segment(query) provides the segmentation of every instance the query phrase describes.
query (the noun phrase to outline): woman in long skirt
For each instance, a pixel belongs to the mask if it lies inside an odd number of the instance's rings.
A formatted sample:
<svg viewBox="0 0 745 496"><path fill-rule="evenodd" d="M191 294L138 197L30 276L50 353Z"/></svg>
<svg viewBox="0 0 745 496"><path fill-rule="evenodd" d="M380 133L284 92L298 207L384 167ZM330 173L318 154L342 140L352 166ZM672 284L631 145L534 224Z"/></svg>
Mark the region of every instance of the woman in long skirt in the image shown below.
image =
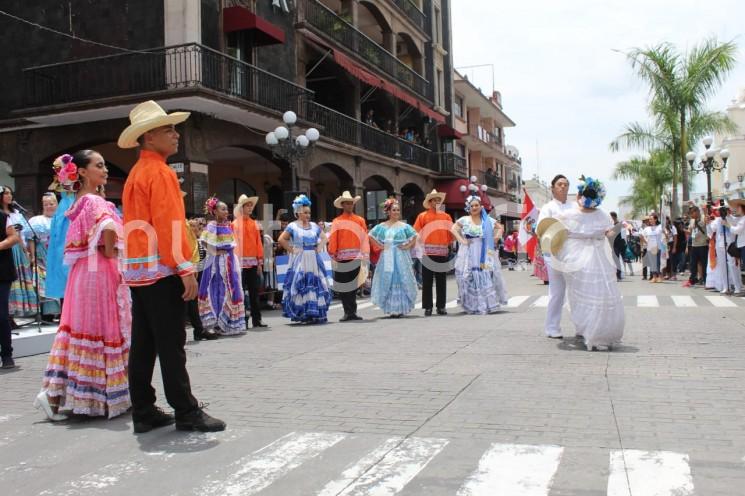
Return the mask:
<svg viewBox="0 0 745 496"><path fill-rule="evenodd" d="M30 228L24 216L11 205L14 198L12 189L4 185L0 199L0 207L8 217L8 223L15 226L21 237L21 242L13 246L12 252L17 275L17 279L12 283L9 298L9 313L12 321L13 317L27 317L36 315L38 307L38 302L35 291L33 274L25 242L29 235Z"/></svg>
<svg viewBox="0 0 745 496"><path fill-rule="evenodd" d="M28 248L28 252L31 258L31 264L34 270L34 275L38 280L38 291L41 302L41 316L43 321L51 322L54 317L60 314L60 305L58 299L48 298L46 294L47 266L47 258L49 246L52 220L58 206L57 198L53 192L48 192L43 195L42 199L43 213L30 219L29 224L31 228L26 234ZM34 239L34 233L38 239L38 244Z"/></svg>
<svg viewBox="0 0 745 496"><path fill-rule="evenodd" d="M418 288L410 252L417 239L417 233L411 226L401 221L401 213L400 204L394 199L388 199L385 203L383 208L388 217L388 221L379 224L369 232L369 238L382 249L382 253L376 265L372 281L372 303L382 309L384 313L393 318L398 318L411 312L415 307Z"/></svg>
<svg viewBox="0 0 745 496"><path fill-rule="evenodd" d="M228 219L228 206L216 198L211 198L206 201L205 209L207 213L214 216L215 220L208 223L201 235L200 240L207 252L198 292L199 310L203 328L214 328L219 335L233 335L246 333L244 298L240 277L240 266L235 251L236 243L231 225Z"/></svg>
<svg viewBox="0 0 745 496"><path fill-rule="evenodd" d="M122 247L122 222L113 204L104 200L100 193L107 180L108 173L103 157L95 151L83 150L71 156L66 155L58 159L64 166L55 170L61 182L81 181L75 204L65 213L70 222L66 240L64 262L71 267L65 294L66 301L44 375L43 388L33 404L53 420L63 420L66 413L113 418L128 410L131 406L128 388L127 368L130 343L131 313L129 290L123 283L118 267L118 252Z"/></svg>
<svg viewBox="0 0 745 496"><path fill-rule="evenodd" d="M331 299L328 281L329 277L320 254L326 242L326 236L317 224L310 221L310 200L304 195L299 195L292 204L297 220L288 224L285 230L279 237L279 244L290 254L289 267L285 275L282 300L283 316L291 319L291 321L310 324L326 322Z"/></svg>
<svg viewBox="0 0 745 496"><path fill-rule="evenodd" d="M482 205L480 197L471 194L465 202L469 214L458 219L451 229L459 243L459 247L455 263L455 271L458 288L459 302L468 314L486 314L495 312L503 305L507 305L507 294L501 275L501 265L494 246L501 235L500 228L494 219L489 217Z"/></svg>
<svg viewBox="0 0 745 496"><path fill-rule="evenodd" d="M568 239L556 258L558 259L557 268L564 273L572 320L575 326L577 336L584 339L585 345L589 351L602 347L609 349L621 340L623 334L625 319L623 305L616 278L616 267L614 263L612 250L606 239L606 234L614 225L608 213L598 208L605 195L605 188L598 180L582 177L578 187L579 191L577 197L578 207L562 214L558 219L568 228Z"/></svg>

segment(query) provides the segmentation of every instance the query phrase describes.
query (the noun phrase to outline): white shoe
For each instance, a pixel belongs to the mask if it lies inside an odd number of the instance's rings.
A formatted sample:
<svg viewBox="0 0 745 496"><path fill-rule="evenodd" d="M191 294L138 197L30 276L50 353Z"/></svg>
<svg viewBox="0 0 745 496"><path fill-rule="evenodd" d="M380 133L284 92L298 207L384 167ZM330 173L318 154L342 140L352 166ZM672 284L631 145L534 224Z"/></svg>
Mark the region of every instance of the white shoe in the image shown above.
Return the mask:
<svg viewBox="0 0 745 496"><path fill-rule="evenodd" d="M40 410L53 422L66 420L68 418L66 415L55 413L53 412L48 400L45 390L42 390L36 397L33 403L34 407Z"/></svg>

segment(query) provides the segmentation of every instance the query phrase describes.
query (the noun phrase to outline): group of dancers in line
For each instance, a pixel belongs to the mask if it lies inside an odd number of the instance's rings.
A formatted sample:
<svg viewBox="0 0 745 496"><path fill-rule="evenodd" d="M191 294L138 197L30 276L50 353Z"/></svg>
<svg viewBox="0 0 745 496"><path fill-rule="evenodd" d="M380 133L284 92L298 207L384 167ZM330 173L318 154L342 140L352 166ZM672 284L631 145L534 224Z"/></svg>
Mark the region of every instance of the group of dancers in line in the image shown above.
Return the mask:
<svg viewBox="0 0 745 496"><path fill-rule="evenodd" d="M219 431L227 424L207 414L203 405L192 395L184 350L186 304L197 297L200 316L224 330L242 328L240 278L257 274L261 258L258 225L249 217L256 199L245 199L237 206L241 215L230 225L227 220L227 205L212 197L205 207L214 217L197 244L187 227L182 193L175 173L165 161L178 150L179 134L174 126L189 118L189 112L166 113L155 101L147 101L132 109L130 123L117 140L121 148L139 148L139 157L128 176L123 193L123 217L103 195L108 173L103 155L91 149L60 157L54 162L55 185L71 203L65 210L64 262L68 268L61 318L35 405L55 422L74 415L115 417L131 409L135 434L175 423L178 430ZM344 309L343 321L357 320L356 291L370 242L383 249L373 280L372 301L393 319L410 313L415 305L417 286L409 251L417 241L423 245L423 307L425 316L447 313L445 288L450 246L455 239L459 244L455 265L460 304L468 314L491 314L508 301L495 246L503 228L486 213L478 196L466 199L467 214L454 222L441 208L445 195L434 190L423 199L425 208L412 227L401 221L401 205L393 198L383 205L389 219L367 232L364 220L352 212L359 198L344 192L334 204L343 211L333 222L328 238L310 218L310 200L302 194L292 203L297 220L289 224L278 240L291 255L282 298L283 315L296 323L325 323L331 297L329 285L339 292ZM612 264L604 254L604 237L611 225L609 216L598 207L605 193L600 182L588 179L579 184L577 202L567 202L568 180L560 175L552 183L555 199L540 215L559 218L569 230L569 240L559 251L548 256L550 300L546 332L552 337L561 336L558 325L565 289L569 295L573 321L589 347L618 343L623 329L623 310ZM165 396L175 414L159 409L151 382L156 357L160 364ZM324 243L335 267L331 284L320 256ZM0 232L0 253L9 252L6 239L14 234L10 228ZM244 238L251 231L255 244L237 249L236 237ZM262 325L260 314L253 316L255 325ZM433 302L433 282L438 290ZM126 258L119 256L126 245ZM199 284L196 273L203 270Z"/></svg>

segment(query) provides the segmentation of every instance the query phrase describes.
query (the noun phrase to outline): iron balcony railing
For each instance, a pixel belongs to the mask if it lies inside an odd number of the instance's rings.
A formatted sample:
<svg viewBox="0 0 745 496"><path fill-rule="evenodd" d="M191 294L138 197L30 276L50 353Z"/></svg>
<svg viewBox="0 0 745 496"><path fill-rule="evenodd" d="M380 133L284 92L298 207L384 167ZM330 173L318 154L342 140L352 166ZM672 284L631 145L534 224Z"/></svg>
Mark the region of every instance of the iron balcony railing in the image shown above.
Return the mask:
<svg viewBox="0 0 745 496"><path fill-rule="evenodd" d="M394 4L405 13L408 18L422 31L426 31L426 15L410 0L393 0Z"/></svg>
<svg viewBox="0 0 745 496"><path fill-rule="evenodd" d="M489 187L499 190L503 190L501 178L498 176L493 174L489 174L485 173L484 176L484 183Z"/></svg>
<svg viewBox="0 0 745 496"><path fill-rule="evenodd" d="M215 50L198 44L186 44L175 46L72 61L24 69L25 88L24 101L26 107L39 107L73 103L105 98L191 89L208 89L274 110L282 111L290 109L300 112L302 102L312 97L313 92L280 77Z"/></svg>
<svg viewBox="0 0 745 496"><path fill-rule="evenodd" d="M317 0L301 0L305 14L305 20L308 24L340 44L361 58L423 97L429 98L428 87L429 83L421 76L351 24Z"/></svg>
<svg viewBox="0 0 745 496"><path fill-rule="evenodd" d="M442 153L433 154L438 160L439 164L439 168L438 172L443 175L462 177L468 177L468 170L465 158L459 156L451 152L444 152Z"/></svg>
<svg viewBox="0 0 745 496"><path fill-rule="evenodd" d="M418 166L431 169L431 150L397 137L330 108L309 100L305 104L304 112L307 120L317 124L323 128L323 135L330 138Z"/></svg>

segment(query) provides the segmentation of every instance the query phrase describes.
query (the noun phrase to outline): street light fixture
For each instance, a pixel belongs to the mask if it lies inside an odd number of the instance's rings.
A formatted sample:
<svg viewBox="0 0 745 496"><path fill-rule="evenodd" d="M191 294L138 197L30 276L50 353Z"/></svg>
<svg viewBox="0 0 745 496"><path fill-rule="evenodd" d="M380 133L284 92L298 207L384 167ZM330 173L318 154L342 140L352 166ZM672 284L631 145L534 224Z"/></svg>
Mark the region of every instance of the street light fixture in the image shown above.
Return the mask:
<svg viewBox="0 0 745 496"><path fill-rule="evenodd" d="M303 159L310 151L315 143L319 140L320 134L318 130L314 128L307 129L304 134L293 135L293 129L297 122L297 115L292 111L288 111L283 114L283 126L279 126L273 131L266 134L265 141L270 148L274 157L287 161L289 163L291 171L291 181L293 190L298 191L299 187L297 173L297 169L298 161Z"/></svg>
<svg viewBox="0 0 745 496"><path fill-rule="evenodd" d="M707 178L707 205L710 210L713 205L713 201L711 189L711 175L712 171L721 171L725 169L730 154L727 149L716 150L710 147L713 143L713 138L709 136L702 140L706 150L704 154L699 160L698 164L695 164L696 158L696 153L692 151L686 154L686 158L692 171L705 173ZM717 153L721 161L716 160Z"/></svg>

